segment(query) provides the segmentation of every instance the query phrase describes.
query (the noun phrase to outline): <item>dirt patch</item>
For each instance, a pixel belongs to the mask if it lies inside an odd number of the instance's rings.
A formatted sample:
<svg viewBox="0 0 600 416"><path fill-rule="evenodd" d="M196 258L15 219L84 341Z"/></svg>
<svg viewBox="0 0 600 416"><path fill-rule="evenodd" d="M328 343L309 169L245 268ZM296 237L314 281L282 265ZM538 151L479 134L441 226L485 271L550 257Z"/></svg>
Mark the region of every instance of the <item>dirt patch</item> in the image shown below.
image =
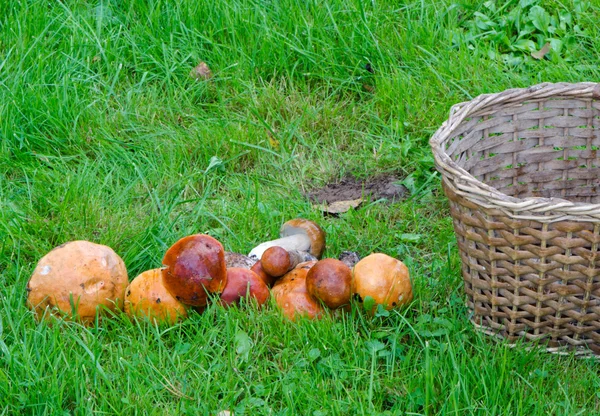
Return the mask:
<svg viewBox="0 0 600 416"><path fill-rule="evenodd" d="M368 198L375 200L384 198L391 202L398 201L406 197L408 191L404 186L399 183L400 179L395 175L386 174L377 176L364 180L360 180L350 176L344 178L338 183L327 184L325 187L311 191L306 196L315 203L324 204L331 204L335 202L356 200L362 198Z"/></svg>

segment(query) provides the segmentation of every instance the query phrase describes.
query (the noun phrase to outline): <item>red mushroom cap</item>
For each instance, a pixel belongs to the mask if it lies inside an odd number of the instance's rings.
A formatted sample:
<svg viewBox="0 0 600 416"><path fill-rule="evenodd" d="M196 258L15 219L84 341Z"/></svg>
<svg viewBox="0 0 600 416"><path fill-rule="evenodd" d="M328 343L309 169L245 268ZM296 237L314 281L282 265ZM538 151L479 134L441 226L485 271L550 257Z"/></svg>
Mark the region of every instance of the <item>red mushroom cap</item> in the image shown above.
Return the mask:
<svg viewBox="0 0 600 416"><path fill-rule="evenodd" d="M249 269L235 267L227 269L227 283L223 290L220 297L220 301L222 305L227 306L238 302L243 298L249 297L254 298L259 305L263 304L268 300L270 293L266 284L256 273Z"/></svg>
<svg viewBox="0 0 600 416"><path fill-rule="evenodd" d="M167 289L176 299L185 304L193 306L203 306L207 304L209 293L219 293L225 287L227 276L223 245L213 237L203 234L197 234L182 238L167 250L163 260L164 269L162 270L164 284Z"/></svg>

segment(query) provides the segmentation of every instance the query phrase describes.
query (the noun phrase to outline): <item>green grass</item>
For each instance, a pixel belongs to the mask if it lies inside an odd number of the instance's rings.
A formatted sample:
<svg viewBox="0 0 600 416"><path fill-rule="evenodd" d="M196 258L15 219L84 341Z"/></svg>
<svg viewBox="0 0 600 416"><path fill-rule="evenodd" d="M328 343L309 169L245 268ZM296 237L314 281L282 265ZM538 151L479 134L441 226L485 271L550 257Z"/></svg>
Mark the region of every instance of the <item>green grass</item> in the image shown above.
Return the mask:
<svg viewBox="0 0 600 416"><path fill-rule="evenodd" d="M227 408L239 414L323 415L390 414L576 415L600 413L598 366L595 362L507 346L475 332L468 320L451 220L427 144L429 137L446 118L451 105L481 94L543 82L598 80L597 52L600 48L600 13L595 6L577 18L585 31L569 44L569 53L538 61L526 57L519 65L495 57L500 48L490 37L463 39L476 13L485 11L484 1L258 1L45 1L1 2L0 7L0 406L0 414L212 414ZM407 309L371 319L358 309L343 318L286 323L273 305L259 311L251 307L227 310L214 306L171 328L158 328L117 315L89 329L76 324L37 324L25 304L25 287L38 259L55 246L70 240L85 239L111 246L124 259L131 277L159 265L166 249L181 236L201 232L217 237L229 251L247 252L256 244L275 236L282 221L301 216L318 221L328 233L327 257L352 248L364 256L377 250L397 257L409 264L415 285L415 302ZM325 217L303 196L306 191L351 174L364 178L380 173L400 174L413 194L406 201L389 204L373 201L338 217ZM216 73L211 83L193 81L188 75L201 59ZM549 10L573 10L573 1L540 1ZM408 241L401 234L418 234Z"/></svg>

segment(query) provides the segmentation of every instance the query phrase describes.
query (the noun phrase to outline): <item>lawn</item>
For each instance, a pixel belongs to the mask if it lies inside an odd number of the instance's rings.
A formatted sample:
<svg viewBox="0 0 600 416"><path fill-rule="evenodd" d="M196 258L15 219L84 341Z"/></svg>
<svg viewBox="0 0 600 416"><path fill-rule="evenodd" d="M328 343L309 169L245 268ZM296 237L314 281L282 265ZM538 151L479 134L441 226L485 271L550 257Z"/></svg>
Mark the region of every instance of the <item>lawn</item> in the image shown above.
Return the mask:
<svg viewBox="0 0 600 416"><path fill-rule="evenodd" d="M485 93L546 82L599 81L600 13L595 1L335 0L326 2L289 0L143 1L1 1L0 7L0 414L52 415L83 414L215 415L225 409L240 415L572 415L600 414L600 379L596 362L510 346L475 332L468 319L452 222L428 145L429 138L447 117L451 105ZM319 222L329 235L325 257L337 257L341 251L382 252L403 260L411 270L416 300L407 308L372 318L356 304L351 313L315 321L287 322L273 304L259 311L253 304L227 310L215 305L173 327L160 327L117 314L89 328L73 323L36 323L26 306L26 284L39 258L62 242L85 239L110 246L125 260L130 280L144 270L159 267L166 248L185 235L204 232L218 238L227 250L245 253L257 244L275 237L283 221L300 216ZM397 175L409 192L403 201L365 200L359 209L328 217L305 196L310 191L349 176L365 179L384 174ZM192 79L189 71L204 60L215 74L209 82ZM547 55L535 54L548 42Z"/></svg>

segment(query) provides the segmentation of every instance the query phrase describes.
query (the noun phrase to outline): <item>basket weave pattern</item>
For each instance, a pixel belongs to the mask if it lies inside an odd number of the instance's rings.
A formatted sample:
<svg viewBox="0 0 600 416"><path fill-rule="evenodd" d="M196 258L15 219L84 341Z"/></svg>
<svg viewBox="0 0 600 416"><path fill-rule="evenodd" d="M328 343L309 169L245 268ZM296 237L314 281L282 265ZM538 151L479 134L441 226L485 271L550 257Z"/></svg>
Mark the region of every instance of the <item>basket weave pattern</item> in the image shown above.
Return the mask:
<svg viewBox="0 0 600 416"><path fill-rule="evenodd" d="M600 84L582 83L578 84L542 84L526 89L517 89L481 96L453 107L449 118L430 140L437 168L442 174L442 184L449 201L459 248L468 307L473 311L473 321L479 329L514 341L522 338L543 342L552 351L574 349L580 354L600 353L600 124Z"/></svg>

